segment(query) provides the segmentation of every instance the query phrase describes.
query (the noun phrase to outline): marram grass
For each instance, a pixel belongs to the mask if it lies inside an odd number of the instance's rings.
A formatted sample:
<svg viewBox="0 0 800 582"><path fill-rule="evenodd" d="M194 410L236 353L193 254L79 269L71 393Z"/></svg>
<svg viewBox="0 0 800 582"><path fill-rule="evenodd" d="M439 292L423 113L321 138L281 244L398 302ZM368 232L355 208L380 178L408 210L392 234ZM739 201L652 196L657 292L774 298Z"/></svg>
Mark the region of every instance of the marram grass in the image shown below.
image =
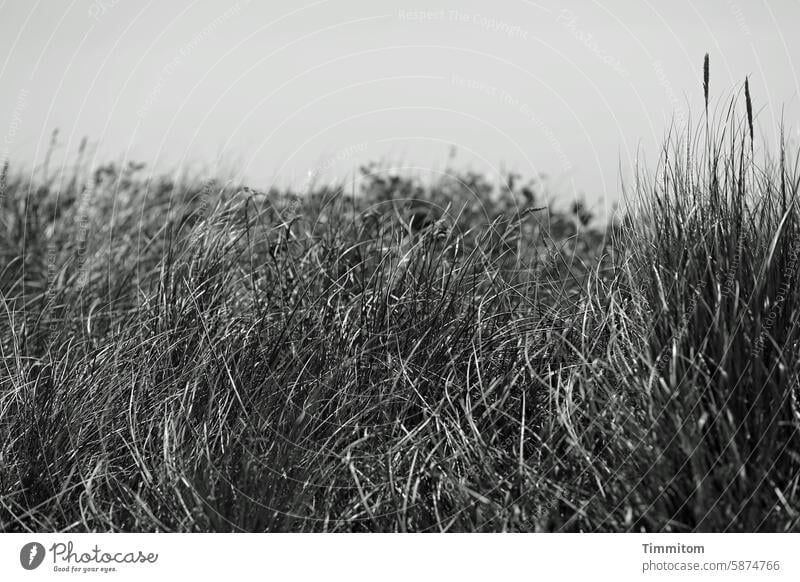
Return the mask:
<svg viewBox="0 0 800 582"><path fill-rule="evenodd" d="M732 116L710 125L705 148L670 139L657 173L639 178L625 222L588 229L586 219L536 205L535 195L511 185L490 201L491 187L478 175L457 176L427 187L366 167L361 197L322 187L309 194L259 193L219 183L187 183L141 177L141 168L106 168L65 181L4 171L0 331L0 528L10 531L792 531L800 523L799 472L798 342L800 241L797 167L781 143L779 161L757 163L741 122Z"/></svg>

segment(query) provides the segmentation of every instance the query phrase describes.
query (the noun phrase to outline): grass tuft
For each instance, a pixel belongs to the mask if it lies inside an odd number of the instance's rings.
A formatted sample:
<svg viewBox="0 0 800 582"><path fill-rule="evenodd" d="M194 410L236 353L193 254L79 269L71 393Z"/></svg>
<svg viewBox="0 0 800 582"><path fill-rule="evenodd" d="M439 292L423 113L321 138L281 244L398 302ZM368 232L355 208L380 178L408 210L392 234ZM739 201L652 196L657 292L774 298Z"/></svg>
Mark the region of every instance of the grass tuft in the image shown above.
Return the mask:
<svg viewBox="0 0 800 582"><path fill-rule="evenodd" d="M452 175L428 185L369 166L362 169L360 193L323 185L306 192L261 192L215 179L204 182L149 176L137 165L76 169L71 176L3 171L0 289L0 451L0 528L9 531L792 531L799 529L800 329L798 163L781 139L778 160L755 160L749 82L745 84L748 117L727 116L668 139L655 175L640 172L624 219L597 227L584 201L562 211L544 201L541 183L519 184L513 176L500 189L476 173ZM703 93L708 107L708 58L706 54Z"/></svg>

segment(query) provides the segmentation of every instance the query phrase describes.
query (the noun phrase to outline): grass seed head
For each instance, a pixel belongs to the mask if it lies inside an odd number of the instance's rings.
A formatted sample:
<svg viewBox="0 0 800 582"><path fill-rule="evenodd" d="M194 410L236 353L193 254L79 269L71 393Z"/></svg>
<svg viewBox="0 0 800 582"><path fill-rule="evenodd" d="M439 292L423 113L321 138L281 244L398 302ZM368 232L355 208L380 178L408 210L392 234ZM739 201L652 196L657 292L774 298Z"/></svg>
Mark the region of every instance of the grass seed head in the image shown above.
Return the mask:
<svg viewBox="0 0 800 582"><path fill-rule="evenodd" d="M710 71L709 62L709 55L710 54L706 53L704 58L703 79L703 84L705 105L706 115L708 110L709 94L709 75Z"/></svg>

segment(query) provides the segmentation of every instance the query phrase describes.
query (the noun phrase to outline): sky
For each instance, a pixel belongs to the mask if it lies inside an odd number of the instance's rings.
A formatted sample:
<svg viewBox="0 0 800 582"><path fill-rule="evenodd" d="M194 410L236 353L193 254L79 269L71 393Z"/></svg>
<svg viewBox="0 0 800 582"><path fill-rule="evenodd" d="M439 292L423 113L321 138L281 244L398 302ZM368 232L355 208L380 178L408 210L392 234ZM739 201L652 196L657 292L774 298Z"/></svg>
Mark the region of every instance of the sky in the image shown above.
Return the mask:
<svg viewBox="0 0 800 582"><path fill-rule="evenodd" d="M543 176L550 194L566 198L583 196L601 213L615 203L636 162L652 164L671 122L698 118L703 109L702 64L704 53L710 53L712 104L728 103L749 75L759 136L774 144L782 118L792 141L800 138L800 86L793 56L800 56L800 0L610 0L382 1L324 0L260 1L0 0L0 157L29 170L43 165L55 128L59 133L51 163L56 171L71 171L81 139L88 138L93 163L137 161L156 171L178 171L189 175L225 172L264 190L274 184L302 189L311 181L351 180L368 160L381 162L381 170L433 177L452 168L470 169L495 177L512 170L530 178Z"/></svg>

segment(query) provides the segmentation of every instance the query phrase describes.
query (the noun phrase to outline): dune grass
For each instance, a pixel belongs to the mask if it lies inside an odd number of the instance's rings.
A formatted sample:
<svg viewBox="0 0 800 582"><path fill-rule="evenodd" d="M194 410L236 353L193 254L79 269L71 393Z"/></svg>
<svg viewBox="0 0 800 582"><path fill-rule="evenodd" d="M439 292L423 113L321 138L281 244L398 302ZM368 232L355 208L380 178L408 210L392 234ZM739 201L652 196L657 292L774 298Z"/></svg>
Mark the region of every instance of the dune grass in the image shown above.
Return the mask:
<svg viewBox="0 0 800 582"><path fill-rule="evenodd" d="M360 187L315 187L305 193L257 192L228 183L149 178L138 166L29 177L6 169L3 174L0 309L0 530L16 531L790 531L800 524L800 408L797 401L800 237L797 164L781 142L778 160L756 163L749 86L744 120L729 111L684 138L668 137L659 169L635 183L625 221L595 228L580 204L570 214L541 205L541 192L513 177L500 189L475 174L457 174L428 185L364 167Z"/></svg>

